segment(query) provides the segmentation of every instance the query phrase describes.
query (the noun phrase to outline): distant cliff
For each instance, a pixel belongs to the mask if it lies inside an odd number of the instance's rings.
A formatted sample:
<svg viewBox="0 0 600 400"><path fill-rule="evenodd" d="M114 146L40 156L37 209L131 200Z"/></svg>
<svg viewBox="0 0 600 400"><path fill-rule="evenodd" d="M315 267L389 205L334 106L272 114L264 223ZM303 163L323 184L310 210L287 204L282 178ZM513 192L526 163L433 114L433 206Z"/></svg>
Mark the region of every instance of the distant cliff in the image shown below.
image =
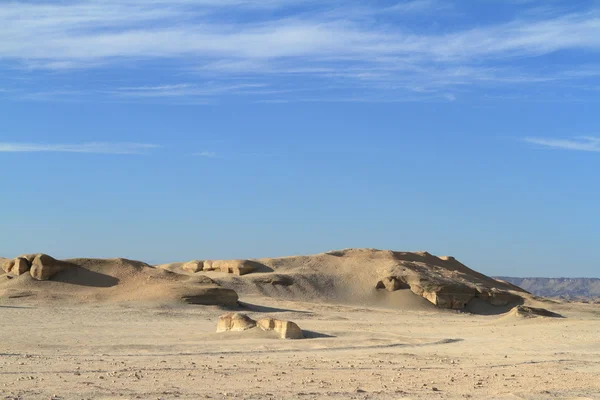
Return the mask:
<svg viewBox="0 0 600 400"><path fill-rule="evenodd" d="M503 277L497 277L497 279L503 280L518 286L530 292L535 295L547 297L580 298L600 298L600 279L596 278L525 278Z"/></svg>

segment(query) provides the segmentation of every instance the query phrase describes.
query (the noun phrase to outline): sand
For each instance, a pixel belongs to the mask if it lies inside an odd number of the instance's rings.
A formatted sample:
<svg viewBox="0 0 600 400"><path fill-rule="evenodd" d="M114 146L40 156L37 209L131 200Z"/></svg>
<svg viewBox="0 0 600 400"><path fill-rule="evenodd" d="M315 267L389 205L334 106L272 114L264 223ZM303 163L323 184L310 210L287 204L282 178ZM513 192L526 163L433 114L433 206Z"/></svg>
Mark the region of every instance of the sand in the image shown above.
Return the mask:
<svg viewBox="0 0 600 400"><path fill-rule="evenodd" d="M284 398L388 399L393 398L492 398L496 399L539 398L600 398L600 309L584 305L561 305L553 309L567 315L565 319L536 318L527 319L510 316L479 316L448 311L376 309L248 297L241 299L251 306L247 310L253 318L268 315L296 321L312 338L295 341L282 341L266 335L215 334L216 322L223 310L217 307L187 305L164 307L138 305L66 306L54 307L32 306L0 306L2 317L0 356L0 398L35 399L113 399Z"/></svg>
<svg viewBox="0 0 600 400"><path fill-rule="evenodd" d="M352 274L351 267L340 266L342 279L336 281L333 266L299 264L294 272L272 265L273 270L236 278L220 272L203 273L223 287L236 288L241 299L239 308L186 304L166 290L159 290L162 285L189 284L188 277L156 271L142 264L132 270L130 262L78 260L77 264L102 275L103 285L90 286L97 278L86 273L63 274L60 281L34 282L23 277L8 279L0 275L0 291L30 290L29 297L0 297L0 399L199 399L203 398L278 399L455 399L575 399L600 399L600 309L598 305L550 301L527 297L527 306L546 308L566 318L527 318L501 307L491 312L488 304L473 305L481 314L440 309L408 289L394 292L375 290L369 272L361 271L356 275L365 279L364 287L347 279ZM218 316L230 311L246 312L253 320L267 317L294 321L304 330L305 340L281 340L271 333L258 330L216 333ZM295 283L288 285L255 282L277 280L275 275L292 276ZM321 276L315 271L326 269Z"/></svg>

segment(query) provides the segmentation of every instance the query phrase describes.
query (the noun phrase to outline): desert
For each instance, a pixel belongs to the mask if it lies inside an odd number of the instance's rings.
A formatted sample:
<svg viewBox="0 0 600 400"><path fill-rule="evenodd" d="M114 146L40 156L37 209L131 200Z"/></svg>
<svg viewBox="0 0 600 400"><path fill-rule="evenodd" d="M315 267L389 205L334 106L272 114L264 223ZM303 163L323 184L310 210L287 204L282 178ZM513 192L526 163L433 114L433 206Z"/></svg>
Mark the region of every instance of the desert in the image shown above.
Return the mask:
<svg viewBox="0 0 600 400"><path fill-rule="evenodd" d="M600 310L597 305L537 297L509 283L482 275L451 257L440 257L424 252L403 252L368 249L347 249L306 256L244 260L196 260L155 266L124 259L80 259L58 260L46 255L29 255L2 260L5 274L0 277L0 311L2 315L0 355L0 395L5 399L194 399L202 398L279 399L431 399L478 398L491 399L595 399L600 394Z"/></svg>
<svg viewBox="0 0 600 400"><path fill-rule="evenodd" d="M0 0L0 400L343 400L434 399L513 400L600 400L600 184L600 0Z"/></svg>

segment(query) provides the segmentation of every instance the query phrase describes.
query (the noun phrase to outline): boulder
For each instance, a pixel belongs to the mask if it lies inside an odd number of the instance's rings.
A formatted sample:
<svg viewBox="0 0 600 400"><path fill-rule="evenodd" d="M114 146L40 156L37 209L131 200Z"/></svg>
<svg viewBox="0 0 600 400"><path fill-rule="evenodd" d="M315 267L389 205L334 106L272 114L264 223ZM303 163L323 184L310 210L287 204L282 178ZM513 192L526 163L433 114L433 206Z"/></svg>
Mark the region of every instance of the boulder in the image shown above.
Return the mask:
<svg viewBox="0 0 600 400"><path fill-rule="evenodd" d="M38 254L34 259L31 266L30 273L33 278L40 281L48 280L53 276L63 270L70 267L71 264L61 261L55 259L48 255L44 254Z"/></svg>
<svg viewBox="0 0 600 400"><path fill-rule="evenodd" d="M215 270L240 276L254 272L257 266L257 263L249 260L220 260L212 262L211 268Z"/></svg>
<svg viewBox="0 0 600 400"><path fill-rule="evenodd" d="M256 323L262 330L267 331L274 331L278 334L281 339L303 339L304 337L303 333L299 326L293 322L289 321L279 320L271 318L266 318L257 321Z"/></svg>
<svg viewBox="0 0 600 400"><path fill-rule="evenodd" d="M27 259L19 257L14 260L14 264L12 268L9 272L13 274L14 275L21 275L29 271L31 267L31 266Z"/></svg>
<svg viewBox="0 0 600 400"><path fill-rule="evenodd" d="M236 332L243 331L256 327L256 322L245 314L239 313L229 313L220 316L218 321L217 328L217 332L221 332L232 331Z"/></svg>
<svg viewBox="0 0 600 400"><path fill-rule="evenodd" d="M15 260L5 260L2 265L2 268L5 273L9 273L13 268L15 263Z"/></svg>
<svg viewBox="0 0 600 400"><path fill-rule="evenodd" d="M18 276L23 274L27 272L30 268L30 264L26 258L18 257L12 260L7 260L3 263L2 268L5 273Z"/></svg>
<svg viewBox="0 0 600 400"><path fill-rule="evenodd" d="M203 261L194 260L184 264L182 267L183 270L188 272L195 273L199 272L199 271L203 270Z"/></svg>

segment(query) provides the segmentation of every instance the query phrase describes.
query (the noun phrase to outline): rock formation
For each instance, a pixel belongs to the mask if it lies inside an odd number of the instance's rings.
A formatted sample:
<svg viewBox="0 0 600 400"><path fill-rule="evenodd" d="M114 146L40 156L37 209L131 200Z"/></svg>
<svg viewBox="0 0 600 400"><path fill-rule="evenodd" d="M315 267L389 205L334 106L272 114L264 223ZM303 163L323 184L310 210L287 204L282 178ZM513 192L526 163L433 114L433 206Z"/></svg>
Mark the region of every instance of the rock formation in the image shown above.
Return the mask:
<svg viewBox="0 0 600 400"><path fill-rule="evenodd" d="M31 267L31 261L36 257L26 256L20 256L11 260L7 260L3 263L2 268L5 273L17 276L21 275L29 271Z"/></svg>
<svg viewBox="0 0 600 400"><path fill-rule="evenodd" d="M271 318L266 318L256 321L252 319L245 314L239 313L230 313L220 316L217 327L217 332L228 332L226 331L238 332L253 329L257 327L264 331L273 331L282 339L303 339L304 337L303 333L299 326L293 322L280 320Z"/></svg>
<svg viewBox="0 0 600 400"><path fill-rule="evenodd" d="M413 301L429 306L423 299L440 308L474 310L486 305L497 306L492 312L505 313L500 309L508 309L524 303L529 294L515 285L488 277L467 267L452 257L438 257L426 252L402 252L372 249L346 249L307 256L296 256L276 258L227 260L198 260L161 265L155 268L144 263L121 259L102 260L82 259L59 261L43 254L22 256L19 261L13 260L3 263L3 269L8 272L7 277L23 273L31 264L30 275L37 280L47 280L61 272L57 282L80 284L88 288L111 287L129 285L128 289L119 294L119 298L130 298L134 292L145 298L160 298L159 289L151 290L149 283L166 286L165 298L175 298L191 303L233 305L237 304L237 294L281 297L293 300L341 302L351 301L368 305L381 304L387 306L401 307ZM191 284L190 278L210 277L215 281ZM10 290L14 291L17 284L13 283ZM222 272L213 274L209 271Z"/></svg>
<svg viewBox="0 0 600 400"><path fill-rule="evenodd" d="M31 267L31 266L30 262L26 259L21 257L17 257L14 261L14 264L11 271L10 272L15 275L21 275L29 271Z"/></svg>
<svg viewBox="0 0 600 400"><path fill-rule="evenodd" d="M8 274L11 273L15 264L15 260L5 260L2 265L2 268L4 272Z"/></svg>
<svg viewBox="0 0 600 400"><path fill-rule="evenodd" d="M265 331L274 331L278 334L281 339L303 339L304 337L303 333L299 326L293 322L289 321L279 320L270 318L266 318L257 321L258 327Z"/></svg>
<svg viewBox="0 0 600 400"><path fill-rule="evenodd" d="M196 273L203 270L203 266L204 262L202 261L195 260L185 263L182 267L182 269L187 272Z"/></svg>
<svg viewBox="0 0 600 400"><path fill-rule="evenodd" d="M256 322L245 314L239 313L229 313L220 316L217 327L217 332L224 332L231 331L236 332L248 330L256 327Z"/></svg>
<svg viewBox="0 0 600 400"><path fill-rule="evenodd" d="M237 275L240 276L248 274L253 272L258 268L258 263L250 260L217 260L215 261L208 261L204 263L204 270L207 271L214 270Z"/></svg>
<svg viewBox="0 0 600 400"><path fill-rule="evenodd" d="M66 262L57 260L48 255L44 254L38 254L33 260L30 271L31 276L35 279L41 281L45 280L49 280L51 277L65 269L69 268L72 265Z"/></svg>
<svg viewBox="0 0 600 400"><path fill-rule="evenodd" d="M470 269L452 257L437 257L425 252L410 253L394 252L394 256L399 262L385 269L384 276L376 283L375 288L392 291L410 288L414 293L423 297L438 307L453 309L464 309L472 299L479 298L495 306L504 306L512 304L522 302L521 294L526 292L518 287L493 279Z"/></svg>

